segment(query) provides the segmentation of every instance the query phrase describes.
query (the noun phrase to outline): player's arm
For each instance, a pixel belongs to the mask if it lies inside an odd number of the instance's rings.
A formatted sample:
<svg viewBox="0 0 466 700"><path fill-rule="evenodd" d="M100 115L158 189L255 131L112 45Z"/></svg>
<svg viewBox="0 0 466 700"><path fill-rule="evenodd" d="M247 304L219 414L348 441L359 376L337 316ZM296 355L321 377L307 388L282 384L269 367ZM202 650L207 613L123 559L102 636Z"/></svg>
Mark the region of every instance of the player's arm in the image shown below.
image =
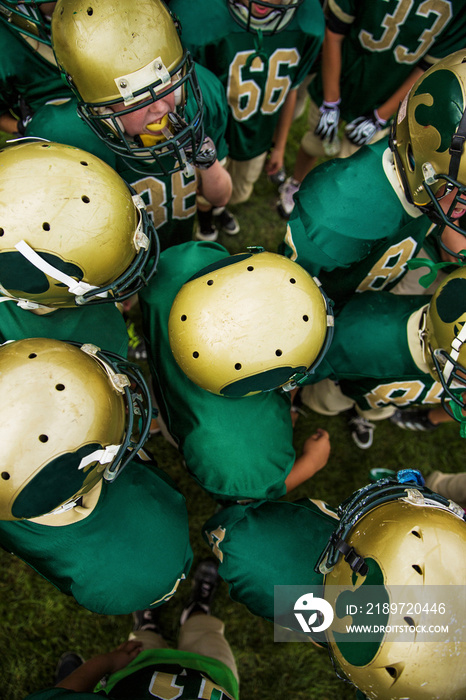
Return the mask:
<svg viewBox="0 0 466 700"><path fill-rule="evenodd" d="M403 83L390 97L387 101L369 113L357 117L346 125L345 130L348 139L357 146L361 146L369 143L377 132L385 128L387 122L397 110L400 103L414 83L422 74L425 71L420 67L416 67L409 76Z"/></svg>
<svg viewBox="0 0 466 700"><path fill-rule="evenodd" d="M72 690L76 692L81 692L92 691L98 682L107 674L113 673L126 667L141 651L141 643L136 641L126 641L114 650L110 652L101 654L92 658L80 666L55 687Z"/></svg>
<svg viewBox="0 0 466 700"><path fill-rule="evenodd" d="M308 438L304 444L302 455L296 460L290 472L285 481L286 491L288 493L302 483L310 478L327 464L330 452L330 443L329 434L324 430L319 428L316 432Z"/></svg>
<svg viewBox="0 0 466 700"><path fill-rule="evenodd" d="M325 101L331 103L340 101L340 82L342 63L342 44L345 37L344 34L337 33L326 27L322 50L322 68L323 96Z"/></svg>
<svg viewBox="0 0 466 700"><path fill-rule="evenodd" d="M230 175L221 165L217 159L210 167L204 170L198 170L199 178L198 192L214 207L221 207L226 206L231 196L232 190L232 184Z"/></svg>
<svg viewBox="0 0 466 700"><path fill-rule="evenodd" d="M377 108L377 112L380 118L384 120L390 119L395 113L398 108L400 103L404 98L412 86L420 76L424 73L424 69L420 67L416 67L402 84L388 99L388 100Z"/></svg>
<svg viewBox="0 0 466 700"><path fill-rule="evenodd" d="M12 134L18 131L17 124L18 126L18 120L13 117L9 112L7 112L0 115L0 130L4 132L10 133Z"/></svg>
<svg viewBox="0 0 466 700"><path fill-rule="evenodd" d="M289 132L293 119L296 104L297 94L297 88L290 90L281 109L274 135L274 145L267 161L265 169L268 174L272 175L283 167L285 150Z"/></svg>

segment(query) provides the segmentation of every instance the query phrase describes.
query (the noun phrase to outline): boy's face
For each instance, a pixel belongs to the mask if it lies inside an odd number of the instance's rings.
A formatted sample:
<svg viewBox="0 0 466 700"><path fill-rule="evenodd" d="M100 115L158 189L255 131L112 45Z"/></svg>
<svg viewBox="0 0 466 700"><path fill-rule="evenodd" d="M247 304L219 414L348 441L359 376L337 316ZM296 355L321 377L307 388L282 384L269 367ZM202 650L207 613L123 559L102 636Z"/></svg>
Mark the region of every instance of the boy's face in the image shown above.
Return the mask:
<svg viewBox="0 0 466 700"><path fill-rule="evenodd" d="M251 14L255 17L261 19L265 17L270 14L273 10L272 8L263 6L249 0L240 0L241 4L248 8L252 5L251 10ZM266 0L268 4L279 5L283 4L283 0Z"/></svg>
<svg viewBox="0 0 466 700"><path fill-rule="evenodd" d="M150 125L160 125L162 119L170 112L175 112L175 90L164 97L157 100L146 106L119 117L127 134L132 137L143 134L153 135L157 128L151 130ZM121 103L112 106L113 111L118 113L128 108Z"/></svg>
<svg viewBox="0 0 466 700"><path fill-rule="evenodd" d="M466 248L466 237L460 233L449 227L446 227L441 235L442 243L448 247L453 252L459 253ZM436 196L444 213L448 214L450 208L458 191L457 187L445 195L445 188L442 188ZM456 220L466 214L466 202L457 202L453 210L450 214L451 219ZM442 249L441 254L442 259L453 263L458 262L457 258L448 253L446 250Z"/></svg>

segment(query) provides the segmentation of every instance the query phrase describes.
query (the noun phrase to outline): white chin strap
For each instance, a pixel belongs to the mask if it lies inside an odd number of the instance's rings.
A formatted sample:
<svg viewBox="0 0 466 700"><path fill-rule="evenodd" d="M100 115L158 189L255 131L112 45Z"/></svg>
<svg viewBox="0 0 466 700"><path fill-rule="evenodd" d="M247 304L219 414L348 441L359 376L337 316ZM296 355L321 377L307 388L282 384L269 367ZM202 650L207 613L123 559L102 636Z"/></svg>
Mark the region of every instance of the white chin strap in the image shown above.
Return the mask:
<svg viewBox="0 0 466 700"><path fill-rule="evenodd" d="M35 267L40 270L46 275L65 285L68 289L69 293L77 297L81 296L87 292L99 289L98 287L91 285L82 281L78 281L66 274L47 262L22 239L14 247ZM100 297L107 297L109 292L104 292L94 295Z"/></svg>
<svg viewBox="0 0 466 700"><path fill-rule="evenodd" d="M121 446L122 445L109 445L102 449L96 450L85 457L82 458L80 463L78 467L78 471L84 469L92 463L97 462L103 465L111 463L115 458Z"/></svg>
<svg viewBox="0 0 466 700"><path fill-rule="evenodd" d="M457 363L462 346L466 340L466 322L461 329L459 333L454 339L451 344L451 349L450 356L453 361ZM447 360L443 371L443 375L446 382L450 379L451 372L453 371L454 367L453 363Z"/></svg>

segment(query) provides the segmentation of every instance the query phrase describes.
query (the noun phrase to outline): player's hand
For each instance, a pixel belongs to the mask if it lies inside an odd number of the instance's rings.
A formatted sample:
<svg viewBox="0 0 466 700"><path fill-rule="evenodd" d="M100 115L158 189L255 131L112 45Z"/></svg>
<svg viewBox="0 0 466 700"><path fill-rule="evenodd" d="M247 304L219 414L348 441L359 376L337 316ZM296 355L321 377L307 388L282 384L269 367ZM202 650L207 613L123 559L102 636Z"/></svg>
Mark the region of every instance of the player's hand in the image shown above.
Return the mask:
<svg viewBox="0 0 466 700"><path fill-rule="evenodd" d="M315 433L310 436L305 442L303 448L303 454L307 454L313 458L316 472L317 471L323 468L327 464L331 449L329 434L325 429L318 428Z"/></svg>
<svg viewBox="0 0 466 700"><path fill-rule="evenodd" d="M348 123L345 127L345 133L350 142L358 146L362 146L370 142L376 133L385 127L386 123L386 120L382 120L378 115L376 110L373 112L359 117Z"/></svg>
<svg viewBox="0 0 466 700"><path fill-rule="evenodd" d="M113 673L126 667L142 650L142 643L135 640L128 640L120 645L114 650L108 653L109 668L112 668L108 672Z"/></svg>
<svg viewBox="0 0 466 700"><path fill-rule="evenodd" d="M320 139L324 140L333 141L336 137L338 129L338 125L340 116L339 101L334 103L324 101L319 110L321 115L318 123L314 131L314 132Z"/></svg>
<svg viewBox="0 0 466 700"><path fill-rule="evenodd" d="M201 170L208 169L217 159L217 153L215 145L210 137L204 136L200 150L199 147L203 132L201 128L196 135L196 154L194 157L191 142L184 146L184 151L187 158L195 167ZM177 113L171 112L168 115L172 132L175 136L187 127L187 123Z"/></svg>
<svg viewBox="0 0 466 700"><path fill-rule="evenodd" d="M269 175L273 175L279 171L283 167L284 161L284 150L273 147L269 153L265 165L265 172Z"/></svg>

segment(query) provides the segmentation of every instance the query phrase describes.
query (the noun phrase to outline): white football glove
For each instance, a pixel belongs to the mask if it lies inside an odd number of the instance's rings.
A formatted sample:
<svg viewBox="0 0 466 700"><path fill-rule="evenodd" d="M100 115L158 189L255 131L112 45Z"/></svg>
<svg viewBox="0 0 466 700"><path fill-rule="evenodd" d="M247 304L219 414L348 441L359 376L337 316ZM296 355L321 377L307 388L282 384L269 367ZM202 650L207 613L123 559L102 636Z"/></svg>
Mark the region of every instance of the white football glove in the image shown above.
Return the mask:
<svg viewBox="0 0 466 700"><path fill-rule="evenodd" d="M345 133L350 142L357 146L362 146L370 142L376 133L384 128L387 122L379 117L376 109L372 113L360 116L348 123L345 127Z"/></svg>
<svg viewBox="0 0 466 700"><path fill-rule="evenodd" d="M321 115L318 123L314 131L314 132L320 139L324 140L333 141L337 135L340 113L339 105L341 100L337 102L332 103L324 101L319 109Z"/></svg>

